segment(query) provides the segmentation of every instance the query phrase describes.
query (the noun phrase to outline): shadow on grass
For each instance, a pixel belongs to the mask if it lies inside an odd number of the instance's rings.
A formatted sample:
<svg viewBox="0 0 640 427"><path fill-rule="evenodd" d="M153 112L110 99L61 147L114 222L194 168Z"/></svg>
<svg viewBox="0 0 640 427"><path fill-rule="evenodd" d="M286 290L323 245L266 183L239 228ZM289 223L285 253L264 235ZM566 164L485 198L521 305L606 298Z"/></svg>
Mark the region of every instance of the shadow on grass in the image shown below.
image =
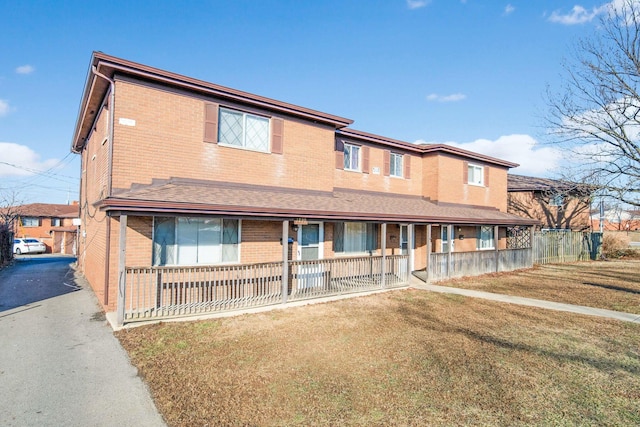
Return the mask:
<svg viewBox="0 0 640 427"><path fill-rule="evenodd" d="M485 343L501 349L528 353L534 355L555 360L560 363L578 363L587 365L604 372L611 373L617 370L622 370L635 375L640 374L640 364L623 363L615 360L605 360L593 357L587 354L565 353L549 349L539 345L532 345L524 342L507 339L481 331L457 325L453 322L429 314L431 302L414 300L401 305L398 310L408 324L422 328L427 328L437 331L450 334L460 334L475 341ZM499 313L504 320L507 311L512 315L527 321L542 322L540 318L525 316L521 313L496 307L496 313ZM526 339L526 327L523 325L522 338ZM626 355L640 361L638 354ZM465 312L464 308L460 307L461 314ZM549 334L553 333L550 329Z"/></svg>
<svg viewBox="0 0 640 427"><path fill-rule="evenodd" d="M630 293L635 294L639 294L640 296L640 290L631 289L623 287L611 285L601 284L595 283L583 282L584 285L592 286L602 288Z"/></svg>

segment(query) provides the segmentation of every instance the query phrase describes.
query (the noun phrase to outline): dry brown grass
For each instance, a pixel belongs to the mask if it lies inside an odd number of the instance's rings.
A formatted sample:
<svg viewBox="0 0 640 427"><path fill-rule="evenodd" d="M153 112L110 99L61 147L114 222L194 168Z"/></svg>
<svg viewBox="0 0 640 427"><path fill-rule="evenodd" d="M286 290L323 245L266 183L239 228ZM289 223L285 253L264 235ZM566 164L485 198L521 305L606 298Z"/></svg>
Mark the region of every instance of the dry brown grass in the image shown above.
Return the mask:
<svg viewBox="0 0 640 427"><path fill-rule="evenodd" d="M547 265L509 273L502 273L440 282L441 285L499 293L581 305L640 314L640 260L616 260L612 261L583 262L570 264Z"/></svg>
<svg viewBox="0 0 640 427"><path fill-rule="evenodd" d="M417 290L403 290L342 301L218 320L153 325L118 332L118 336L149 386L159 409L171 426L273 426L348 425L353 426L428 425L639 425L640 377L640 325Z"/></svg>

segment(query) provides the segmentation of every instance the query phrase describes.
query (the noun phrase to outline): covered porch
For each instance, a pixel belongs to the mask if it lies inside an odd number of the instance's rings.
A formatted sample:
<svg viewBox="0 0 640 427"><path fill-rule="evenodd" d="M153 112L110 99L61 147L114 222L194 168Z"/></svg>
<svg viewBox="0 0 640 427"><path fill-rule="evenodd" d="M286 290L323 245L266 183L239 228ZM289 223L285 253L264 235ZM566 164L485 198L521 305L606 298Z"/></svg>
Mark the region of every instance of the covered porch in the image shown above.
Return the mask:
<svg viewBox="0 0 640 427"><path fill-rule="evenodd" d="M398 288L408 286L412 273L426 281L435 281L443 278L530 267L530 249L509 245L509 228L515 226L527 227L527 220L492 209L457 206L439 206L421 197L337 189L332 192L307 191L211 182L169 180L132 188L104 201L100 208L106 211L112 222L109 279L105 286L113 290L118 324L137 321L224 312L336 296Z"/></svg>

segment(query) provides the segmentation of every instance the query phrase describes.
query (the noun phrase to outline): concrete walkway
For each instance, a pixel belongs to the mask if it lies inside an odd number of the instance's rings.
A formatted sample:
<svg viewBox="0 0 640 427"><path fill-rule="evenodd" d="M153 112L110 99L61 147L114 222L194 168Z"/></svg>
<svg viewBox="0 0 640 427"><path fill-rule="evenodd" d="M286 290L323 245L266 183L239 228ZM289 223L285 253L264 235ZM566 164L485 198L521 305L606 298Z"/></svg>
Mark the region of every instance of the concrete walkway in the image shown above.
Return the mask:
<svg viewBox="0 0 640 427"><path fill-rule="evenodd" d="M570 304L549 301L523 297L492 293L488 292L427 284L416 277L412 276L410 282L410 286L417 289L422 289L434 292L453 294L502 302L554 310L601 317L618 320L636 323L640 323L640 315L629 313Z"/></svg>
<svg viewBox="0 0 640 427"><path fill-rule="evenodd" d="M0 401L0 426L164 426L147 389L107 324L90 286L70 268L75 258L50 256L21 256L14 264L0 271L0 385L2 397Z"/></svg>

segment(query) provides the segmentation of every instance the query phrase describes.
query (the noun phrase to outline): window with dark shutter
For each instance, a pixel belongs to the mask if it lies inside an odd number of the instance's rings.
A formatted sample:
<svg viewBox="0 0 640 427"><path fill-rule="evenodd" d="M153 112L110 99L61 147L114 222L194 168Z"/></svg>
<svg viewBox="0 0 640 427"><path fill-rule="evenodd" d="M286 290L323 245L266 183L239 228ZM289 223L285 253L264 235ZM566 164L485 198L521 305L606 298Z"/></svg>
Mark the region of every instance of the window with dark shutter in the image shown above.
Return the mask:
<svg viewBox="0 0 640 427"><path fill-rule="evenodd" d="M205 103L204 139L204 142L214 143L218 143L218 104L210 103Z"/></svg>
<svg viewBox="0 0 640 427"><path fill-rule="evenodd" d="M405 155L403 156L404 170L404 177L405 179L409 179L410 177L410 157L409 155Z"/></svg>
<svg viewBox="0 0 640 427"><path fill-rule="evenodd" d="M375 251L377 248L377 224L368 223L367 226L366 230L367 236L367 246L366 250L369 251Z"/></svg>
<svg viewBox="0 0 640 427"><path fill-rule="evenodd" d="M283 154L283 142L284 124L284 120L279 118L272 118L271 121L272 128L271 143L271 152L275 154Z"/></svg>
<svg viewBox="0 0 640 427"><path fill-rule="evenodd" d="M334 253L339 253L344 252L344 222L337 222L333 224L333 249Z"/></svg>
<svg viewBox="0 0 640 427"><path fill-rule="evenodd" d="M342 140L336 139L335 142L335 154L336 156L335 161L335 165L336 169L344 169L344 144Z"/></svg>
<svg viewBox="0 0 640 427"><path fill-rule="evenodd" d="M388 150L383 150L383 172L384 176L389 176L390 174L390 162L391 152Z"/></svg>
<svg viewBox="0 0 640 427"><path fill-rule="evenodd" d="M369 167L370 161L370 147L368 147L364 146L363 148L362 146L362 172L367 174L370 173Z"/></svg>

